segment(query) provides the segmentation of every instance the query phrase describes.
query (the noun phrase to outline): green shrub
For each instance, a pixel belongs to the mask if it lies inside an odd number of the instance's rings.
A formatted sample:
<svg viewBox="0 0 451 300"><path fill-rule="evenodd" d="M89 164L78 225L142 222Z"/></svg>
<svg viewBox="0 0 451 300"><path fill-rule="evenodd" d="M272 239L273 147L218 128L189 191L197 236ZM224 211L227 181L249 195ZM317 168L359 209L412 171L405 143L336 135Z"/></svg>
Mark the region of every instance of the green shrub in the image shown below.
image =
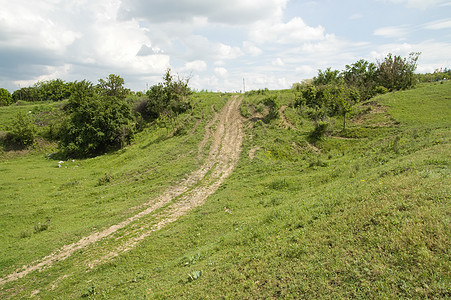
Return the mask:
<svg viewBox="0 0 451 300"><path fill-rule="evenodd" d="M88 157L102 154L113 149L118 149L129 143L134 136L135 128L134 117L129 106L125 101L116 97L95 95L95 96L85 98L71 113L69 117L62 126L61 134L60 148L65 156L76 157Z"/></svg>
<svg viewBox="0 0 451 300"><path fill-rule="evenodd" d="M272 120L276 119L280 117L280 104L276 95L272 95L264 99L263 102L269 109L269 111L264 120L266 122L264 123L268 123Z"/></svg>
<svg viewBox="0 0 451 300"><path fill-rule="evenodd" d="M12 96L9 92L9 91L3 88L0 88L0 106L6 106L11 104L12 102Z"/></svg>
<svg viewBox="0 0 451 300"><path fill-rule="evenodd" d="M374 93L377 94L385 94L389 92L389 90L383 86L377 86L376 88L375 86Z"/></svg>
<svg viewBox="0 0 451 300"><path fill-rule="evenodd" d="M329 123L325 121L320 121L315 124L315 126L314 130L310 133L309 138L314 141L322 139L322 138L328 131L329 127Z"/></svg>
<svg viewBox="0 0 451 300"><path fill-rule="evenodd" d="M33 144L35 137L37 129L34 123L33 117L29 114L18 113L8 133L6 138L8 143L12 146L26 147Z"/></svg>

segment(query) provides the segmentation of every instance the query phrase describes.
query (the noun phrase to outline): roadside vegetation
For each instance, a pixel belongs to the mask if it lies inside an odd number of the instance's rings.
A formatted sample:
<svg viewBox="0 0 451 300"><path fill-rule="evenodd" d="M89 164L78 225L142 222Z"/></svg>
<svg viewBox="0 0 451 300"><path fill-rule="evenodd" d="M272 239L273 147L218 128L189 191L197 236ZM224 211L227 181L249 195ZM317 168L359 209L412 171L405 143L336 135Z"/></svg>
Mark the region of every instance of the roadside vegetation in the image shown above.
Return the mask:
<svg viewBox="0 0 451 300"><path fill-rule="evenodd" d="M111 87L88 92L59 102L25 103L0 108L1 130L17 126L20 113L41 120L44 116L55 115L57 139L49 139L53 117L45 122L31 122L36 131L33 143L15 150L4 145L0 165L2 175L0 195L0 279L83 237L116 224L143 210L142 205L202 166L212 141L204 137L219 124L214 119L227 101L236 96L243 97L240 108L245 136L240 159L234 171L204 204L152 234L129 250L92 267L86 262L102 258L114 247L115 241L101 240L98 247L83 248L57 264L0 286L1 298L84 298L101 299L124 298L152 299L255 298L451 298L450 229L450 191L451 81L417 83L407 77L397 87L380 84L377 71L384 63L401 64L410 75L418 55L405 59L390 56L376 65L361 60L342 71L324 70L311 81L294 85L292 89L280 91L259 90L237 95L190 91L187 80L176 80L168 71L162 83L153 87L145 94L113 93ZM94 151L81 152L80 158L67 155L67 146L61 138L65 125L86 115L75 117L78 108L107 111L106 105L119 105L128 104L121 116L117 128L130 128L130 138ZM103 81L107 85L118 77L110 77ZM118 232L118 239L128 234L125 230ZM142 222L156 222L147 216Z"/></svg>

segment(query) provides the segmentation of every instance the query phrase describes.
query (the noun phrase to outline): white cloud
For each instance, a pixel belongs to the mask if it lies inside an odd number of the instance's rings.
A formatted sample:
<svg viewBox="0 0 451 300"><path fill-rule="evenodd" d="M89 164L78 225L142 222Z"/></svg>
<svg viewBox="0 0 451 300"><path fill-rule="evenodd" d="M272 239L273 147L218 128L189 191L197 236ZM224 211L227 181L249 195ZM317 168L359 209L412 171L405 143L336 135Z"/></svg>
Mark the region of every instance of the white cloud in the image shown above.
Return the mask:
<svg viewBox="0 0 451 300"><path fill-rule="evenodd" d="M26 45L31 49L40 49L54 51L61 53L78 38L82 35L77 29L72 30L65 24L50 17L49 5L40 5L36 2L28 2L16 1L8 3L8 11L3 8L0 12L0 33L7 37L0 40L0 46L5 47L22 47Z"/></svg>
<svg viewBox="0 0 451 300"><path fill-rule="evenodd" d="M194 60L196 61L187 62L183 68L182 67L182 71L192 71L201 72L207 70L207 64L205 61L201 60Z"/></svg>
<svg viewBox="0 0 451 300"><path fill-rule="evenodd" d="M257 43L274 42L284 44L297 44L308 41L325 39L325 30L322 26L312 27L308 26L300 17L296 17L287 23L284 23L279 21L275 22L271 21L270 22L264 21L255 23L249 32L252 40Z"/></svg>
<svg viewBox="0 0 451 300"><path fill-rule="evenodd" d="M263 51L259 48L253 43L248 41L244 41L243 44L243 50L244 52L253 56L257 56L261 54Z"/></svg>
<svg viewBox="0 0 451 300"><path fill-rule="evenodd" d="M385 27L379 28L374 31L374 35L379 36L381 36L389 38L400 38L405 37L408 33L407 29L403 26L399 26L397 27Z"/></svg>
<svg viewBox="0 0 451 300"><path fill-rule="evenodd" d="M281 67L285 66L285 64L281 58L278 58L274 60L273 59L272 64L274 66Z"/></svg>
<svg viewBox="0 0 451 300"><path fill-rule="evenodd" d="M388 52L404 56L413 51L422 51L419 67L450 67L448 32L451 20L445 12L451 2L438 0L377 0L388 4L369 6L355 0L342 2L271 0L237 0L223 1L201 0L78 0L4 1L0 16L0 85L24 84L59 77L65 80L87 79L94 81L111 73L122 75L129 87L142 89L146 83L153 84L160 81L167 67L192 74L190 84L199 89L226 90L238 90L242 88L242 78L246 77L246 88L286 88L294 82L313 77L319 69L330 67L339 69L360 59L382 58ZM377 18L388 11L396 15L396 23ZM392 38L396 43L380 45L385 39L376 37ZM416 7L405 16L405 6ZM408 26L382 27L393 24L412 24ZM428 8L428 15L417 9Z"/></svg>
<svg viewBox="0 0 451 300"><path fill-rule="evenodd" d="M382 60L389 53L406 57L412 52L421 52L418 63L418 72L433 72L436 68L449 67L451 62L451 43L439 42L431 40L427 40L419 43L413 43L387 44L378 46L376 50L372 51L370 55L372 60Z"/></svg>
<svg viewBox="0 0 451 300"><path fill-rule="evenodd" d="M433 22L427 23L424 27L424 28L434 30L448 29L451 28L451 19L441 19L443 20L438 20Z"/></svg>
<svg viewBox="0 0 451 300"><path fill-rule="evenodd" d="M220 77L223 78L227 77L228 75L228 73L227 69L226 69L222 67L218 67L214 69L215 74Z"/></svg>
<svg viewBox="0 0 451 300"><path fill-rule="evenodd" d="M51 66L46 66L43 74L39 76L26 80L18 80L14 81L14 84L21 87L30 86L39 81L45 81L53 79L55 79L63 77L69 73L71 69L71 65L69 64L63 64L65 65L55 67Z"/></svg>
<svg viewBox="0 0 451 300"><path fill-rule="evenodd" d="M314 76L317 70L311 66L309 65L303 65L295 68L295 72L298 74L310 74L306 77L310 77L309 78Z"/></svg>

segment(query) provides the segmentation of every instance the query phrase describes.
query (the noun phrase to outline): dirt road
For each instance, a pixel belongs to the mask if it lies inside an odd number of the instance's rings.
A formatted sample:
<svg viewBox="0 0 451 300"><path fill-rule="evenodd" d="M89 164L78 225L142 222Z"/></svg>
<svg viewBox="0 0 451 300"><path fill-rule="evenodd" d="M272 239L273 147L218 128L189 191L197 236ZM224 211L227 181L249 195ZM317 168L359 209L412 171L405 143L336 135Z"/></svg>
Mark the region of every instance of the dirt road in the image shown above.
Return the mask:
<svg viewBox="0 0 451 300"><path fill-rule="evenodd" d="M156 199L152 199L144 205L145 209L133 216L104 230L93 233L73 243L56 250L51 254L0 279L0 285L19 279L34 271L40 271L50 267L54 264L71 256L75 251L89 247L93 248L93 252L98 251L98 255L94 255L95 259L91 260L87 259L86 264L92 268L132 248L155 231L174 221L194 208L202 205L211 194L215 192L224 181L232 172L240 157L243 136L242 125L242 119L239 112L241 100L235 95L224 107L220 113L215 115L213 121L207 124L206 134L199 148L199 154L208 140L213 137L212 142L208 156L200 169L188 175L186 179L175 186L170 187L166 192ZM113 245L107 253L102 253L100 249L96 250L96 242L109 238ZM149 225L141 220L144 216L148 219L149 215L154 217L154 221ZM211 129L216 121L218 122L216 131L213 133ZM118 230L122 230L120 237L114 236Z"/></svg>

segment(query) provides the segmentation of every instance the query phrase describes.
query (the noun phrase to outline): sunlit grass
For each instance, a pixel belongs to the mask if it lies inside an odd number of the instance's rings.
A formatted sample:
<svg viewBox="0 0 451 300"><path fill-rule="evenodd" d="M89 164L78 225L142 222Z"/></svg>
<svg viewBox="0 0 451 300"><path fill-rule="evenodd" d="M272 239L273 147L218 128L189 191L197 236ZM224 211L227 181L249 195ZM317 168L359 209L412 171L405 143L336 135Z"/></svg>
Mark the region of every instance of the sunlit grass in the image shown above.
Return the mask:
<svg viewBox="0 0 451 300"><path fill-rule="evenodd" d="M450 156L449 98L451 84L425 85L414 90L385 95L359 106L349 122L349 131L342 134L340 119L335 120L331 132L313 145L307 138L314 125L290 106L295 96L292 91L268 92L280 94L281 105L287 105L285 117L296 129L286 129L279 119L268 124L245 122L246 136L240 161L234 172L206 203L143 241L135 248L91 270L82 263L90 251L73 253L72 257L40 273L33 273L22 279L5 285L1 295L27 297L36 289L42 298L75 298L85 296L96 298L188 298L192 299L215 298L445 298L450 297ZM3 175L0 193L2 240L2 276L49 253L56 248L124 218L134 212L131 208L145 201L199 166L197 159L197 144L201 141L213 104L218 111L226 98L206 94L193 117L203 118L195 134L185 142L186 136L164 139L165 130L148 130L139 135L133 145L122 151L93 159L64 163L62 168L57 168L57 161L49 160L41 153L1 160L0 166ZM35 225L46 222L49 215L51 220L48 229L35 233ZM252 95L243 103L257 103L264 95ZM250 149L256 149L254 159L248 156ZM192 129L197 119L187 126Z"/></svg>

